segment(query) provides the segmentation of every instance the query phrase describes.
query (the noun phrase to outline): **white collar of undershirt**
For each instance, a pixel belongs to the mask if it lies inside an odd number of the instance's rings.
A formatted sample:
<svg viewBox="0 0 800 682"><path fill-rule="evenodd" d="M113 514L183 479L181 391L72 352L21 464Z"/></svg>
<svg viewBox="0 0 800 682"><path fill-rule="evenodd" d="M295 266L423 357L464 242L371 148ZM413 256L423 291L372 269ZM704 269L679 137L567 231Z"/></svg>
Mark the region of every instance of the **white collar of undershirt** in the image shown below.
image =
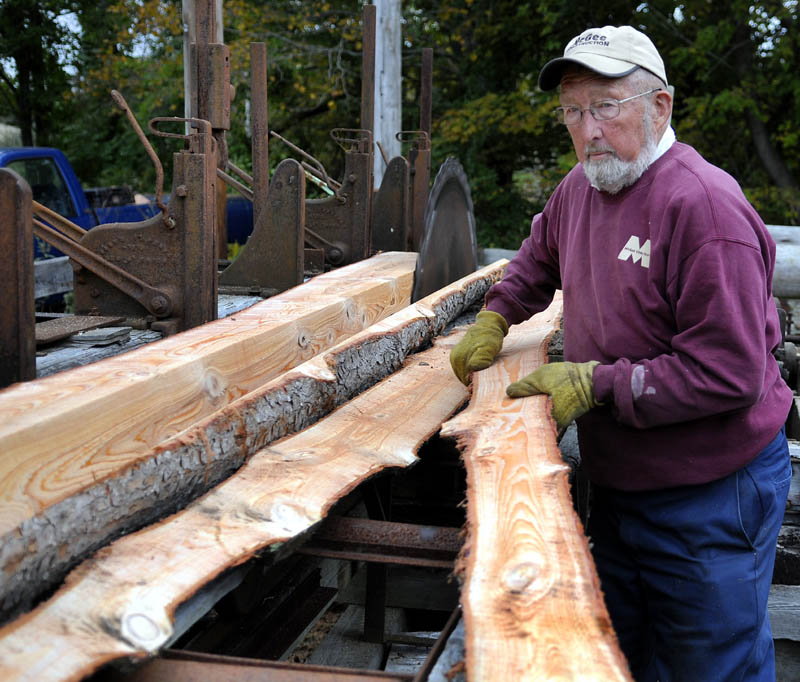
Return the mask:
<svg viewBox="0 0 800 682"><path fill-rule="evenodd" d="M675 143L676 139L675 133L672 127L668 126L658 144L653 158L651 164L655 162L659 158Z"/></svg>

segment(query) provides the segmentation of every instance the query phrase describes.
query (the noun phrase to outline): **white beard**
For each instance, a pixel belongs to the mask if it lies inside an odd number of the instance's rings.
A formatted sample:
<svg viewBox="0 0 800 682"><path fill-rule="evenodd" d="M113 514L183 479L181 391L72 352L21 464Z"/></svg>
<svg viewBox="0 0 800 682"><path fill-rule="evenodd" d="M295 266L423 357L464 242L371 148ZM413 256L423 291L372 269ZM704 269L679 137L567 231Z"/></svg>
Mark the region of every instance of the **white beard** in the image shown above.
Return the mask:
<svg viewBox="0 0 800 682"><path fill-rule="evenodd" d="M655 156L657 145L654 132L651 125L646 125L644 142L636 160L629 162L621 160L613 149L587 147L583 168L583 172L593 187L610 194L615 194L624 188L636 182L647 169ZM611 158L599 160L592 160L588 157L590 152L608 151L612 154Z"/></svg>

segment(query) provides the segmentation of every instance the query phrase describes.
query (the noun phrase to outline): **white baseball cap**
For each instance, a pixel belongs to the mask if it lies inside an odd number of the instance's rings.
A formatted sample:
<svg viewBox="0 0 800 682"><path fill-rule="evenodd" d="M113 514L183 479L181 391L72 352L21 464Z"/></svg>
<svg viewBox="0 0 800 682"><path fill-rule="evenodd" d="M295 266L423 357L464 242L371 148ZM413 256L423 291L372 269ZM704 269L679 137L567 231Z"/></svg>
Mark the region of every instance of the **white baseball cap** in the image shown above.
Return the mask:
<svg viewBox="0 0 800 682"><path fill-rule="evenodd" d="M553 59L544 66L539 75L539 87L545 91L555 89L559 84L565 67L571 63L578 64L606 77L615 78L627 75L639 67L646 69L668 84L663 61L652 41L644 34L630 26L606 26L601 28L590 28L571 40L565 48L563 57Z"/></svg>

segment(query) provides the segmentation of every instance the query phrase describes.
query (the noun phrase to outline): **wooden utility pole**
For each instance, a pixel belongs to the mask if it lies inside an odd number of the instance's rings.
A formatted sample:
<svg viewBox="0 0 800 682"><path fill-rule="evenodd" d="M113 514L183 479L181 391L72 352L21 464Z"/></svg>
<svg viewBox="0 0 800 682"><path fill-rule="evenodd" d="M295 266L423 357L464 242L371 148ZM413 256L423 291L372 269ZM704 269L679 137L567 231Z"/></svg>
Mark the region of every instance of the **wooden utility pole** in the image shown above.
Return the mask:
<svg viewBox="0 0 800 682"><path fill-rule="evenodd" d="M389 159L401 155L401 146L395 135L402 129L401 80L402 63L401 54L401 0L376 0L376 32L375 75L374 140L380 143ZM375 153L374 158L374 182L376 187L380 186L385 168L385 162L382 153Z"/></svg>
<svg viewBox="0 0 800 682"><path fill-rule="evenodd" d="M182 5L183 41L183 65L184 107L184 117L189 119L192 115L192 70L190 56L190 47L192 43L196 41L195 13L194 8L194 0L183 0ZM185 125L185 134L190 134L191 130L191 125L187 122Z"/></svg>

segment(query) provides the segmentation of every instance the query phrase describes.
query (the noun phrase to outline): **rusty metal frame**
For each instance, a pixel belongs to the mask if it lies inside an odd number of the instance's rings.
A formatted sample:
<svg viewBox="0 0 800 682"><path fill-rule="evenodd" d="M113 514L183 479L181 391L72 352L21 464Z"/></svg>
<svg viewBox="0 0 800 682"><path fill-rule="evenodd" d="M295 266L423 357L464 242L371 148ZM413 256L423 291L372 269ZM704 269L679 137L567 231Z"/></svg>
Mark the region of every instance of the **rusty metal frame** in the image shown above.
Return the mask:
<svg viewBox="0 0 800 682"><path fill-rule="evenodd" d="M217 43L218 26L223 17L216 17L216 0L195 0L195 41L190 46L190 91L188 95L192 117L209 121L216 144L216 167L223 171L227 168L228 154L226 131L230 129L230 108L234 93L230 80L230 49L223 43ZM216 185L215 194L217 251L223 253L227 246L226 207L226 192L224 184Z"/></svg>
<svg viewBox="0 0 800 682"><path fill-rule="evenodd" d="M267 208L267 200L270 187L269 170L269 135L268 110L267 51L265 43L252 43L251 48L251 139L254 201L253 206L253 220L255 225L261 212Z"/></svg>
<svg viewBox="0 0 800 682"><path fill-rule="evenodd" d="M166 206L163 202L163 167L156 153L127 103L121 93L112 89L111 94L112 98L125 115L152 162L156 173L155 202L165 219L168 219L168 211Z"/></svg>
<svg viewBox="0 0 800 682"><path fill-rule="evenodd" d="M366 641L376 643L383 643L386 635L386 606L388 575L388 567L386 563L372 561L366 563L365 603L363 625L363 636ZM362 497L370 520L386 523L391 521L392 493L392 482L393 476L389 474L370 479L363 490ZM346 531L345 536L351 537L351 533Z"/></svg>
<svg viewBox="0 0 800 682"><path fill-rule="evenodd" d="M168 650L158 658L145 664L131 674L109 675L109 682L162 682L166 680L173 682L412 682L412 675L336 667L332 667L244 658L186 651Z"/></svg>
<svg viewBox="0 0 800 682"><path fill-rule="evenodd" d="M367 561L367 580L365 606L364 637L366 641L384 642L384 616L387 576L386 570L389 564L451 570L462 543L460 529L393 522L375 518L383 514L377 509L382 502L382 490L377 490L368 508L371 518L331 517L324 521L311 540L297 550L299 554L343 560Z"/></svg>
<svg viewBox="0 0 800 682"><path fill-rule="evenodd" d="M413 131L399 131L395 137L402 143L411 143L407 159L399 157L389 160L384 156L387 166L384 178L374 200L371 229L372 251L385 250L419 251L424 231L424 218L430 190L431 150L432 74L433 52L431 48L423 48L420 82L420 129Z"/></svg>
<svg viewBox="0 0 800 682"><path fill-rule="evenodd" d="M172 682L291 682L302 680L308 682L421 682L427 679L460 618L460 608L455 608L422 665L414 674L303 664L171 649L164 650L159 657L128 673L110 673L104 678L111 682L151 682L168 679ZM413 564L422 554L455 557L462 543L460 529L413 524L397 523L383 520L345 517L331 517L322 522L311 541L295 553L327 556L324 549L319 553L313 545L325 543L339 546L349 559L363 559L371 554L357 551L353 548L388 548L386 553L408 558ZM387 481L376 481L368 505L373 516L384 516L389 501L385 496L389 488ZM452 560L439 567L452 568Z"/></svg>
<svg viewBox="0 0 800 682"><path fill-rule="evenodd" d="M70 243L56 231L41 223L34 228L50 241L54 239L75 263L74 285L76 314L122 315L137 326L147 325L168 335L215 319L217 314L217 256L215 226L216 146L209 122L202 120L158 116L150 121L150 129L155 135L183 140L187 148L174 154L173 183L168 212L140 222L100 225L85 233L78 243ZM197 131L188 135L165 132L157 128L158 124L187 122Z"/></svg>
<svg viewBox="0 0 800 682"><path fill-rule="evenodd" d="M4 287L4 294L0 299L0 388L13 383L32 379L36 377L35 347L34 268L33 255L34 247L32 225L32 193L29 185L21 176L9 169L0 169L0 213L3 217L4 226L0 233L0 274Z"/></svg>
<svg viewBox="0 0 800 682"><path fill-rule="evenodd" d="M428 138L424 141L420 140L409 154L409 159L412 170L412 220L410 232L412 236L410 249L418 252L423 233L425 213L430 190L431 162L432 111L433 71L433 48L422 48L420 116L420 133Z"/></svg>
<svg viewBox="0 0 800 682"><path fill-rule="evenodd" d="M166 317L173 311L174 303L167 290L151 286L146 282L104 258L80 243L73 241L43 222L33 218L33 230L35 235L69 256L74 267L84 268L135 301L155 317ZM104 313L109 313L101 301L97 306L93 306L93 312L99 313L101 305ZM156 221L160 222L162 217L158 216ZM151 218L147 223L155 221Z"/></svg>
<svg viewBox="0 0 800 682"><path fill-rule="evenodd" d="M231 164L227 164L240 178L252 184L250 195L253 205L253 231L236 260L221 273L219 281L226 292L269 296L295 286L304 280L305 175L299 163L288 158L279 164L271 183L269 179L268 154L267 65L266 44L254 42L251 46L252 136L252 153L253 175L249 176ZM217 173L231 184L229 179L218 169Z"/></svg>
<svg viewBox="0 0 800 682"><path fill-rule="evenodd" d="M407 140L412 143L408 159L401 157L388 161L388 168L378 192L373 187L373 150L372 133L374 107L376 7L366 4L363 9L361 129L332 129L331 136L345 151L345 174L341 182L333 180L318 160L277 133L270 133L301 157L301 165L308 178L331 195L327 198L306 200L302 234L307 247L301 255L303 272L320 270L325 266L340 266L359 261L378 251L409 250L419 244L430 179L430 125L432 78L432 50L424 48L421 82L420 130L397 135L411 135ZM273 252L285 250L284 240L289 240L293 250L295 233L293 229L270 230L272 237L258 237L261 209L257 202L265 195L264 174L257 169L266 166L267 152L262 132L267 129L266 53L262 44L252 44L251 49L253 108L253 182L256 186L251 193L223 171L218 174L243 194L254 199L254 232L241 254L247 253L250 272L261 271L262 275L246 278L232 270L223 274L221 281L228 292L237 287L253 289L260 286L263 292L286 289L286 283L276 285L275 281L294 283L291 277L275 276L286 265L294 271L295 259L277 258Z"/></svg>
<svg viewBox="0 0 800 682"><path fill-rule="evenodd" d="M451 569L455 558L461 546L460 529L403 523L371 519L343 517L331 517L323 522L311 540L297 550L298 553L326 557L357 560L389 564Z"/></svg>
<svg viewBox="0 0 800 682"><path fill-rule="evenodd" d="M297 153L305 157L313 166L304 165L305 169L329 188L333 195L327 198L306 200L305 240L311 248L310 258L315 251L324 253L324 262L331 266L342 266L362 260L372 254L371 236L373 193L373 123L374 101L376 6L365 4L363 10L362 57L361 128L348 129L338 128L331 131L331 136L345 152L344 176L341 182L333 182L319 162L303 150L273 133Z"/></svg>
<svg viewBox="0 0 800 682"><path fill-rule="evenodd" d="M333 129L330 136L346 151L344 176L335 198L307 201L306 212L306 238L313 247L324 250L326 262L338 266L360 261L371 254L371 236L373 192L373 134L376 28L376 6L365 3L362 16L362 62L361 129Z"/></svg>
<svg viewBox="0 0 800 682"><path fill-rule="evenodd" d="M341 186L335 189L335 196L322 199L311 199L306 201L306 240L312 247L324 249L326 261L335 266L345 265L362 260L370 255L370 238L369 231L372 201L373 171L372 132L364 129L334 129L330 136L345 150L345 169Z"/></svg>
<svg viewBox="0 0 800 682"><path fill-rule="evenodd" d="M64 234L74 241L80 241L87 231L54 211L34 200L32 204L33 215L43 220L48 221L59 229Z"/></svg>
<svg viewBox="0 0 800 682"><path fill-rule="evenodd" d="M413 132L413 142L408 154L409 163L410 189L409 228L408 226L406 249L412 251L418 251L424 234L424 219L430 192L431 158L431 143L429 133L423 130ZM402 137L405 133L399 133Z"/></svg>
<svg viewBox="0 0 800 682"><path fill-rule="evenodd" d="M461 615L461 606L454 609L426 659L414 677L412 682L423 682L427 680L434 666L447 645L447 641L459 622Z"/></svg>
<svg viewBox="0 0 800 682"><path fill-rule="evenodd" d="M407 251L409 220L409 199L410 183L409 162L399 155L388 162L381 184L373 199L372 211L371 248L373 252L384 251Z"/></svg>
<svg viewBox="0 0 800 682"><path fill-rule="evenodd" d="M303 281L304 262L303 229L305 214L305 177L300 164L292 159L285 159L276 169L265 204L259 212L253 231L239 257L220 274L219 283L225 290L240 293L255 293L263 296L272 295L297 285Z"/></svg>

